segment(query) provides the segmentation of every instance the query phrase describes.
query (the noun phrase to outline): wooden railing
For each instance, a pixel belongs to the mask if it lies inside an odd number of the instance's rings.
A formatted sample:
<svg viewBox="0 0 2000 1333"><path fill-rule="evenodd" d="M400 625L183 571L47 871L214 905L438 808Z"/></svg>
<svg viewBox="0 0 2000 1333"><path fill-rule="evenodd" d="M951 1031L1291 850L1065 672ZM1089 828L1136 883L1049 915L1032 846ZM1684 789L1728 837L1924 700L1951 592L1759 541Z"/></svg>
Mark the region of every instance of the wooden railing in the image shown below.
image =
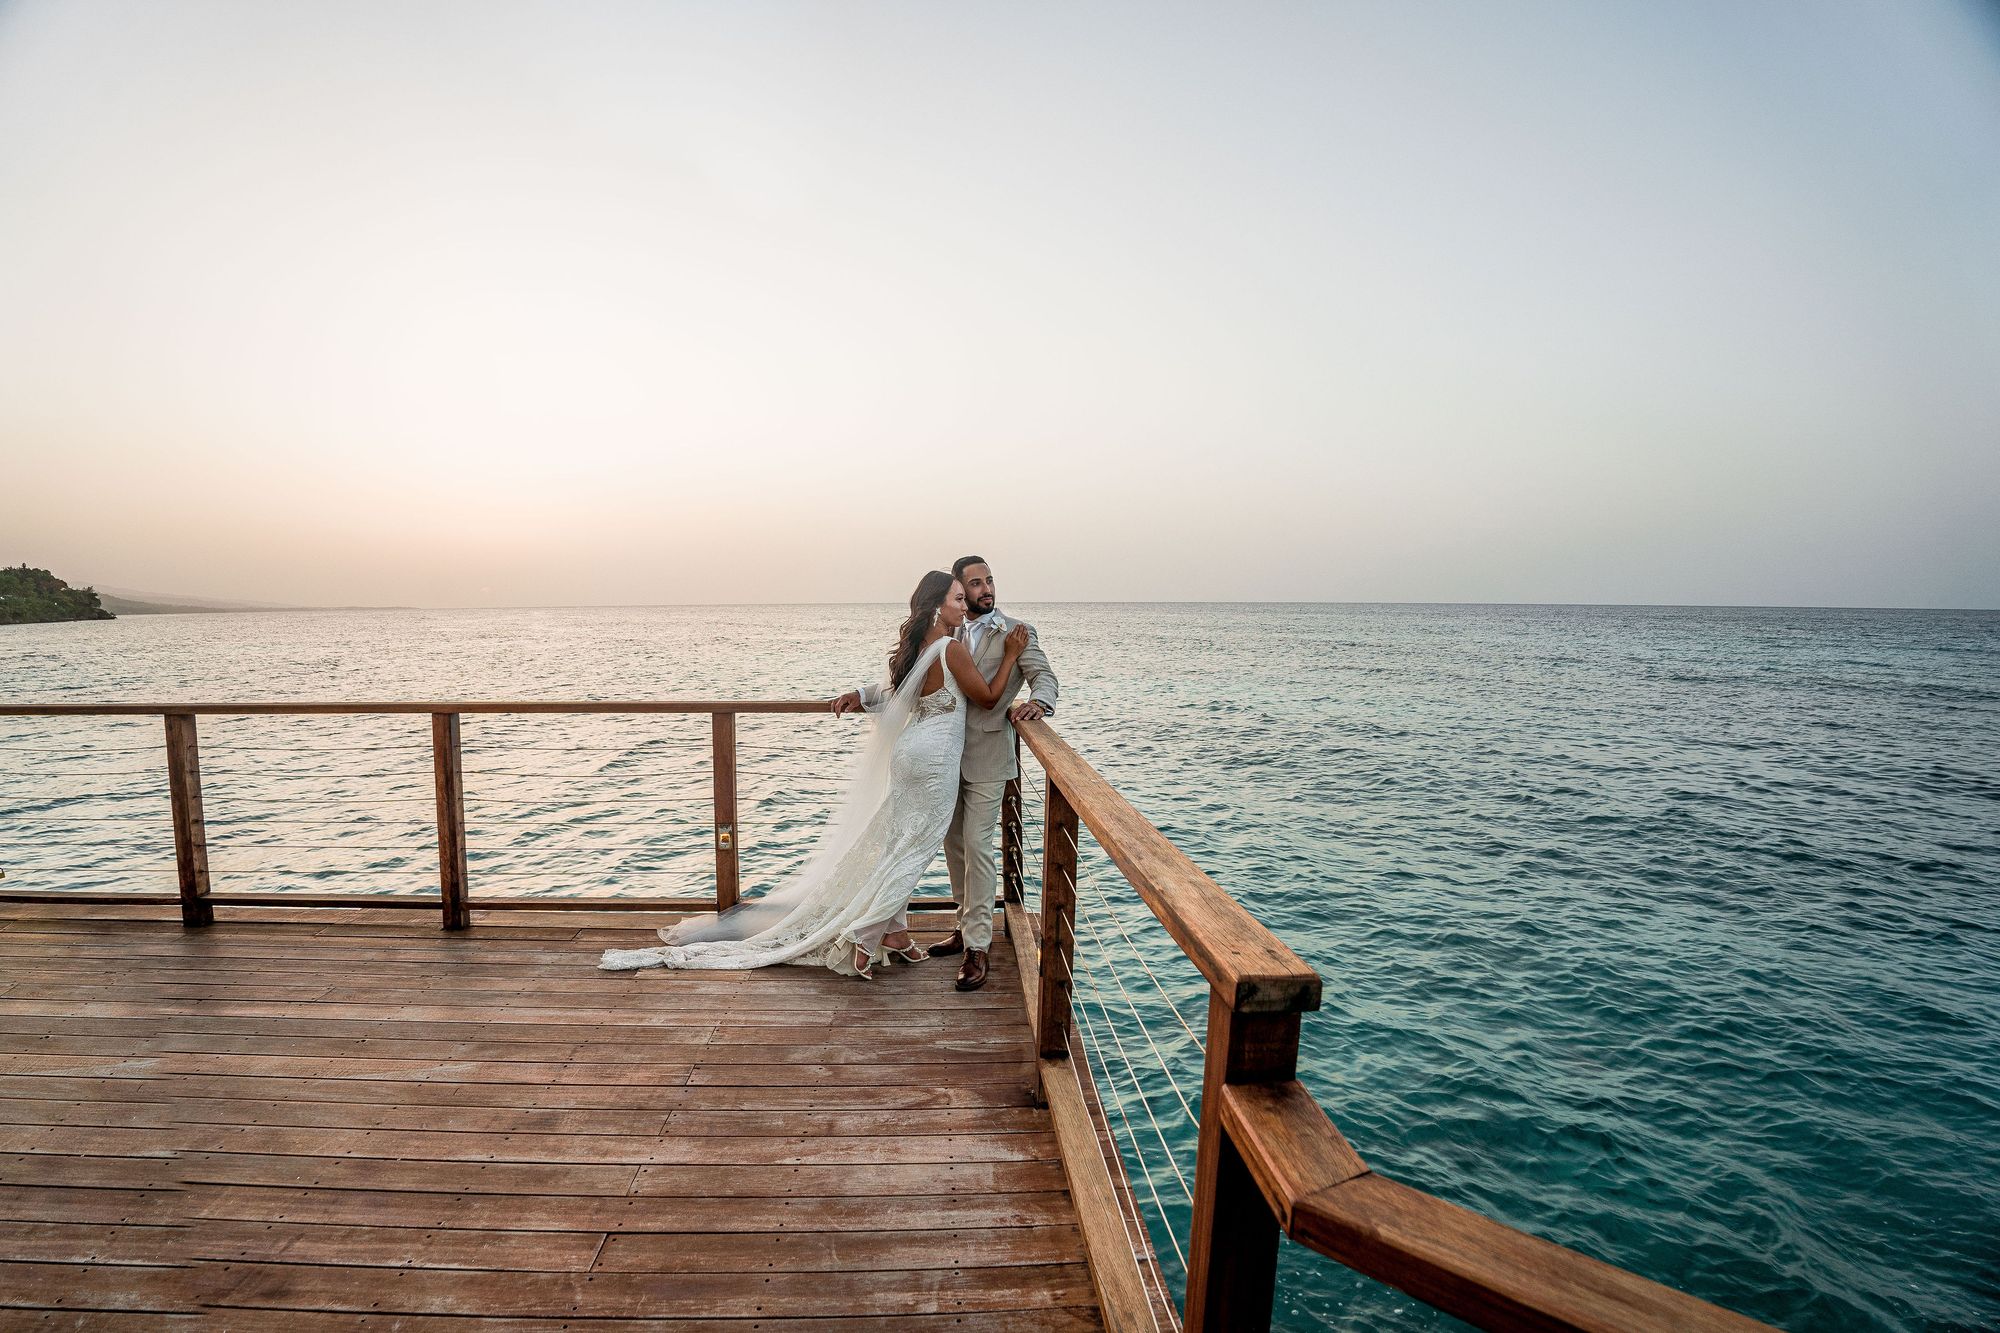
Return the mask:
<svg viewBox="0 0 2000 1333"><path fill-rule="evenodd" d="M1479 1327L1506 1330L1759 1330L1763 1325L1668 1287L1522 1232L1372 1172L1296 1076L1302 1014L1319 1008L1321 978L1155 828L1043 722L1018 728L1045 773L1042 894L1036 952L1035 1019L1044 1083L1052 1108L1075 1082L1054 1076L1077 1044L1071 1014L1079 824L1089 833L1210 986L1184 1317L1190 1331L1268 1329L1272 1315L1279 1234ZM1108 1326L1116 1330L1152 1327L1139 1283L1099 1281Z"/></svg>
<svg viewBox="0 0 2000 1333"><path fill-rule="evenodd" d="M824 713L819 700L0 705L0 716L159 716L163 722L182 921L191 928L209 925L216 905L438 906L446 929L466 928L472 906L686 911L734 905L739 891L736 718L740 714ZM1081 1085L1070 1073L1078 840L1085 828L1210 986L1185 1306L1190 1331L1267 1329L1272 1313L1279 1234L1478 1326L1506 1330L1750 1330L1763 1325L1620 1269L1518 1231L1372 1172L1296 1077L1302 1014L1319 1008L1321 978L1192 862L1047 726L1036 721L1018 729L1045 772L1040 922L1018 937L1045 1095L1067 1158L1100 1153ZM714 900L621 897L474 899L468 873L460 724L463 714L708 714L712 727ZM438 898L210 892L196 717L203 715L429 714L440 865ZM1094 1171L1072 1169L1071 1180L1107 1324L1114 1330L1153 1327L1148 1301L1102 1161ZM1002 808L1002 885L1009 921L1032 926L1022 905L1025 850L1021 782L1009 782ZM0 898L133 901L143 895L5 891ZM1123 1244L1125 1264L1104 1260Z"/></svg>
<svg viewBox="0 0 2000 1333"><path fill-rule="evenodd" d="M581 907L616 910L698 910L733 907L740 894L736 718L741 714L786 714L827 712L826 703L807 700L734 700L724 701L516 701L131 704L53 704L0 706L0 717L162 717L165 729L164 769L167 776L183 924L193 927L212 925L215 906L390 906L440 909L444 929L465 929L472 909ZM706 714L710 718L712 773L711 816L715 874L714 898L592 897L473 897L467 845L461 719L466 714ZM197 720L199 716L411 715L430 715L439 865L438 897L378 894L236 893L212 891L203 803ZM3 890L0 900L138 901L147 895Z"/></svg>

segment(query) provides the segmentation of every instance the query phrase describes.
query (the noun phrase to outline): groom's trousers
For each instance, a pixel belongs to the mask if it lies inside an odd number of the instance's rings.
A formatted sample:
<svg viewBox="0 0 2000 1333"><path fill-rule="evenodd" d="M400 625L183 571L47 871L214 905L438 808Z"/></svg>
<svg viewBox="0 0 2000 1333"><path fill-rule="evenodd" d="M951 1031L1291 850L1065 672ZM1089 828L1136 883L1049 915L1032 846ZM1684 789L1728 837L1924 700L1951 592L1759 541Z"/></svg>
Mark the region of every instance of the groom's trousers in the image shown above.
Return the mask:
<svg viewBox="0 0 2000 1333"><path fill-rule="evenodd" d="M990 950L993 932L992 919L998 883L995 856L995 835L1006 785L1005 780L986 782L960 781L958 802L945 843L947 867L957 907L957 925L967 949Z"/></svg>

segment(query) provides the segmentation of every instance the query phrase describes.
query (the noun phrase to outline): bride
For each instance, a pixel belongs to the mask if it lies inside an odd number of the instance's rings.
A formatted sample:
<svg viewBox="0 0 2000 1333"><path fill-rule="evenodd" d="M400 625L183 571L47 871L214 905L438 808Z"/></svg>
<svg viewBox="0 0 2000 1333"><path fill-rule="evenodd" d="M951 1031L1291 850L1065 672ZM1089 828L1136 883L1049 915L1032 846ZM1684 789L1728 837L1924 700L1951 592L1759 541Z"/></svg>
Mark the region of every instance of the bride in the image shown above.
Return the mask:
<svg viewBox="0 0 2000 1333"><path fill-rule="evenodd" d="M847 783L846 794L802 868L768 892L716 916L694 919L659 931L665 947L605 951L598 967L607 971L654 967L736 970L783 963L818 966L872 980L872 967L892 955L913 963L929 956L907 931L907 909L919 879L942 848L957 801L965 726L964 699L988 709L999 701L1014 665L1027 643L1027 627L1016 625L1005 639L1005 654L991 681L980 673L967 647L954 636L968 614L964 589L951 574L932 570L918 584L889 662L890 693L878 711L876 727Z"/></svg>

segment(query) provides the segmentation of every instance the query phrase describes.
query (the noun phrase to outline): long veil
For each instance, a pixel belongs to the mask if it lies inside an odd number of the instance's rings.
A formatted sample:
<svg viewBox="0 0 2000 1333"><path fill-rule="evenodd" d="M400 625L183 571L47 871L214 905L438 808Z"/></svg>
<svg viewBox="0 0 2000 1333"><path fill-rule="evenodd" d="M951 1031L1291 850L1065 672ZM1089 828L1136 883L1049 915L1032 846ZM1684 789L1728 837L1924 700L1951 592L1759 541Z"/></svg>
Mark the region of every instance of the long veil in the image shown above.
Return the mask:
<svg viewBox="0 0 2000 1333"><path fill-rule="evenodd" d="M874 725L845 783L840 800L805 863L784 882L719 914L694 918L659 931L660 938L672 945L749 939L783 922L825 887L837 866L859 839L890 795L891 761L896 741L909 723L929 667L950 641L943 637L921 653L901 683L871 715Z"/></svg>

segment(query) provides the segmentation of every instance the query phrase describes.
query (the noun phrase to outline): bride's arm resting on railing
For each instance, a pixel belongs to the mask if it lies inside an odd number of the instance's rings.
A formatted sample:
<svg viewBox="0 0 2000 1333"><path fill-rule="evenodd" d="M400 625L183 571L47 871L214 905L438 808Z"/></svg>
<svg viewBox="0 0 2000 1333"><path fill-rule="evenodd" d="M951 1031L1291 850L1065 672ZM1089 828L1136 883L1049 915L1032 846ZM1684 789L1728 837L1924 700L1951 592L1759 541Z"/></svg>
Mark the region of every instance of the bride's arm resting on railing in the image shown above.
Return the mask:
<svg viewBox="0 0 2000 1333"><path fill-rule="evenodd" d="M969 650L959 641L953 640L946 649L945 662L970 702L981 708L992 708L1004 697L1009 677L1030 639L1027 626L1017 624L1006 634L1003 657L990 681L981 674Z"/></svg>

